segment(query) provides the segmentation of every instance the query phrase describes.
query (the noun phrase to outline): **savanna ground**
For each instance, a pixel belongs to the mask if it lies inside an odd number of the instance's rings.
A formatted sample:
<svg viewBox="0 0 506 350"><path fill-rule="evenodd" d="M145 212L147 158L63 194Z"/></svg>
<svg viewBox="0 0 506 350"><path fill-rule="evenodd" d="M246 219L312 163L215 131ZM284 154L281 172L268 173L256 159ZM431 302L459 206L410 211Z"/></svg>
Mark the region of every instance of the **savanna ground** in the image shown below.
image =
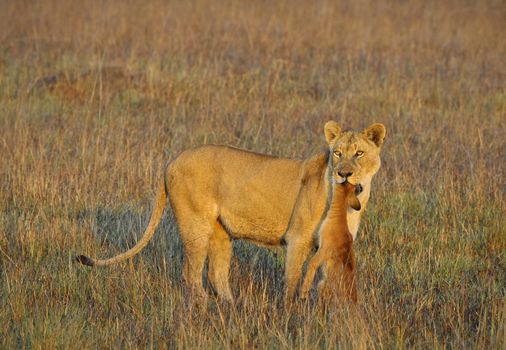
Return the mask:
<svg viewBox="0 0 506 350"><path fill-rule="evenodd" d="M390 348L503 348L505 343L506 227L505 209L506 115L506 5L501 1L245 1L107 1L1 1L0 11L0 348ZM295 303L289 311L282 304L284 250L269 250L236 241L231 279L237 303L232 309L211 298L207 315L193 311L179 282L183 253L170 209L150 245L135 259L112 267L91 269L76 264L72 258L79 252L105 258L132 246L147 225L157 177L165 163L187 148L207 143L223 143L280 156L302 158L319 151L324 144L322 125L333 118L346 128L361 129L373 122L385 123L388 133L383 152L383 165L375 180L372 196L356 242L360 298L357 308L346 304L331 312L315 304Z"/></svg>

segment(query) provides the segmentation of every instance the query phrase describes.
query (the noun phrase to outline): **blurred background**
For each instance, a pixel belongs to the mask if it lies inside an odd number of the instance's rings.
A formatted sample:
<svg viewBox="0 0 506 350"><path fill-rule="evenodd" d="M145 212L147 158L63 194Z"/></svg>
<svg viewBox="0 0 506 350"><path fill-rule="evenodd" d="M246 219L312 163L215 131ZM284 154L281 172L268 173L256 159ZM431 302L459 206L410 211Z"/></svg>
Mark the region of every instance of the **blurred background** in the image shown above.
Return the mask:
<svg viewBox="0 0 506 350"><path fill-rule="evenodd" d="M91 347L324 348L499 348L505 344L506 226L505 212L506 110L506 4L502 1L370 1L118 1L53 1L0 1L0 335L0 344L6 348ZM233 312L224 312L220 303L211 304L208 316L195 315L186 308L179 280L182 252L170 209L151 245L134 261L110 268L90 270L73 264L73 255L111 256L134 244L148 221L156 180L165 164L185 149L207 143L227 144L273 155L300 158L319 152L324 145L323 124L333 118L345 129L360 130L377 121L387 127L382 166L374 181L372 197L356 241L361 306L328 313L316 306L300 305L288 313L281 305L284 250L270 250L236 242L231 280L238 303Z"/></svg>

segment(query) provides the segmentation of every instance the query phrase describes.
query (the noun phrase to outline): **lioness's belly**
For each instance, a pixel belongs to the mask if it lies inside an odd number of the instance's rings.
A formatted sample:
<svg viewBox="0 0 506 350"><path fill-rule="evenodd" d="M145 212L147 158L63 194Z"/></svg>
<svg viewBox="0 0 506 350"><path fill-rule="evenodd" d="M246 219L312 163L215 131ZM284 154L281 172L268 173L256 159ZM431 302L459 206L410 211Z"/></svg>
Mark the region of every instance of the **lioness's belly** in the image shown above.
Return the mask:
<svg viewBox="0 0 506 350"><path fill-rule="evenodd" d="M260 243L272 245L277 245L287 228L299 188L298 164L284 164L280 167L275 164L265 164L242 172L240 178L228 183L225 175L219 189L220 203L218 207L220 220L232 237L251 240Z"/></svg>
<svg viewBox="0 0 506 350"><path fill-rule="evenodd" d="M271 245L276 245L280 243L281 238L285 232L289 221L289 214L282 212L276 212L272 215L265 215L265 213L249 213L239 210L226 210L229 208L222 208L219 219L231 237L238 239L245 239L264 244Z"/></svg>

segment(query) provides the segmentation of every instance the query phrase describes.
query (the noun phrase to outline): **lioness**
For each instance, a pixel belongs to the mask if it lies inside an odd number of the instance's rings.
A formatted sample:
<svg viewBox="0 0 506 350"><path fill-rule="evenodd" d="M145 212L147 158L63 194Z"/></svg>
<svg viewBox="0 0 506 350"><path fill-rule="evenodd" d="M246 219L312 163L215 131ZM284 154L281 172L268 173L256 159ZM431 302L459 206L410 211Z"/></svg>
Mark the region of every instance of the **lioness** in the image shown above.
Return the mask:
<svg viewBox="0 0 506 350"><path fill-rule="evenodd" d="M356 186L347 181L343 183L332 183L332 199L330 207L320 228L318 250L314 256L310 259L305 277L302 285L301 292L302 297L306 298L313 282L316 270L321 266L323 270L324 276L318 285L318 293L327 298L338 295L342 292L348 296L356 303L357 297L355 274L355 260L353 248L353 238L349 230L347 222L347 208L351 207L356 210L360 210L360 203L356 195L360 190L360 185Z"/></svg>
<svg viewBox="0 0 506 350"><path fill-rule="evenodd" d="M337 179L363 185L363 192L358 196L362 209L348 212L348 223L352 236L356 237L361 215L369 199L372 179L380 167L380 153L386 130L382 124L374 124L361 132L347 131L343 132L336 122L330 121L325 124L324 131L329 150L304 160L297 160L273 157L225 146L208 145L185 151L168 165L160 182L150 220L143 236L134 247L123 253L107 260L95 260L82 255L77 257L78 261L89 266L113 264L131 257L144 248L153 235L163 213L168 197L178 225L185 252L183 279L192 289L205 298L202 280L202 273L206 257L208 258L208 278L219 297L229 300L233 299L228 279L232 249L232 239L246 239L261 245L274 246L286 243L287 251L285 274L285 295L288 301L293 297L302 272L303 265L314 244L314 236L327 209L330 197L329 184L333 173Z"/></svg>

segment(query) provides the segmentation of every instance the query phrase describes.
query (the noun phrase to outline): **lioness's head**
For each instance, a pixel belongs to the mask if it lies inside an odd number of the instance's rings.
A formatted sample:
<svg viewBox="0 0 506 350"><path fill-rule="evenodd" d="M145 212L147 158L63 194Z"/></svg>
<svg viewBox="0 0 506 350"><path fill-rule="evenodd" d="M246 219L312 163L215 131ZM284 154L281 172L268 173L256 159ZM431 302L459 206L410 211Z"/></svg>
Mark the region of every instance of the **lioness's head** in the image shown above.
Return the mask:
<svg viewBox="0 0 506 350"><path fill-rule="evenodd" d="M341 131L341 129L335 121L330 121L325 124L324 131L329 148L330 154L330 162L329 163L332 167L332 176L336 182L341 183L348 181L353 184L365 184L369 183L374 175L379 169L381 164L380 153L384 140L386 132L384 125L380 124L373 124L361 132L349 131Z"/></svg>

